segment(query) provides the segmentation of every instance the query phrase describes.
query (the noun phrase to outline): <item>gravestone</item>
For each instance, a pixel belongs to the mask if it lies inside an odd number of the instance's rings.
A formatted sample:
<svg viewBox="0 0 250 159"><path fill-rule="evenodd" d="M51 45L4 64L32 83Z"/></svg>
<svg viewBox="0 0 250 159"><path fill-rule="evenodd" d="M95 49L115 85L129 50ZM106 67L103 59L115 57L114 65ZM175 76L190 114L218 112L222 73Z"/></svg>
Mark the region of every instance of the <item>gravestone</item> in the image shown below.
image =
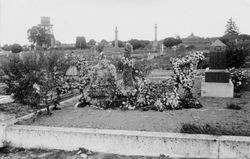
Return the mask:
<svg viewBox="0 0 250 159"><path fill-rule="evenodd" d="M125 64L124 67L123 74L123 78L124 86L127 87L133 87L133 77L132 73L133 71L133 67L127 64ZM127 43L125 46L124 58L130 60L131 60L131 53L133 48L131 44Z"/></svg>
<svg viewBox="0 0 250 159"><path fill-rule="evenodd" d="M226 45L223 43L218 39L210 46L210 51L209 68L210 69L205 72L205 78L201 85L201 96L208 97L233 97L233 85L230 79L230 74L228 70L226 70Z"/></svg>

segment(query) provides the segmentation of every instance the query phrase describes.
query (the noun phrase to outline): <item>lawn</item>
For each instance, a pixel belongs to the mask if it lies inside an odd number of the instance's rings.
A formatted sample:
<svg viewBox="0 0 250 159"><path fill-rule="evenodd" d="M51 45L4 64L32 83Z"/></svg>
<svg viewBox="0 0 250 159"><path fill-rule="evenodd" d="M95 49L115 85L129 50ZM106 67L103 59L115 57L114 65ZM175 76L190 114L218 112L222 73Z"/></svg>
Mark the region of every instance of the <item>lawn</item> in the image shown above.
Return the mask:
<svg viewBox="0 0 250 159"><path fill-rule="evenodd" d="M54 112L52 116L47 116L41 115L33 122L25 122L21 124L41 125L45 126L66 127L93 128L104 129L111 129L134 130L145 131L168 132L180 132L183 124L191 124L204 125L208 124L213 127L221 127L229 131L245 135L250 136L250 117L249 119L250 111L250 90L241 93L241 97L232 99L228 98L201 98L199 94L200 90L200 84L201 80L196 79L196 83L193 91L203 105L203 107L199 109L193 109L171 110L162 112L152 111L140 111L136 110L132 111L112 110L98 110L91 107L77 108L73 108L77 100L64 103L62 109ZM237 110L227 108L227 104L232 102L237 104L243 109Z"/></svg>

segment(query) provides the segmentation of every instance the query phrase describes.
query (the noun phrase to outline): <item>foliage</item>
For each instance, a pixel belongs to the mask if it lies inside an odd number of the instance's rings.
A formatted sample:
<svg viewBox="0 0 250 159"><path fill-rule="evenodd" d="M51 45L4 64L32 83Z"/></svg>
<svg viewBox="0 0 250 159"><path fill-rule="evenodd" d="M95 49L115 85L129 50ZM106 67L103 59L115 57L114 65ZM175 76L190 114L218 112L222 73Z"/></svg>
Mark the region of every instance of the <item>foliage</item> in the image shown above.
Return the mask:
<svg viewBox="0 0 250 159"><path fill-rule="evenodd" d="M165 38L163 42L164 46L168 48L170 48L179 44L183 42L182 41L181 39L177 39L172 37L167 37L169 38Z"/></svg>
<svg viewBox="0 0 250 159"><path fill-rule="evenodd" d="M192 52L188 55L184 57L180 58L171 58L171 60L170 60L173 67L174 75L173 74L173 79L175 82L175 86L177 89L178 90L180 86L184 89L183 95L180 98L180 103L183 108L198 108L202 107L202 106L198 100L194 97L191 91L192 87L193 89L194 81L194 74L195 76L194 70L194 66L198 64L198 62L202 60L204 57L202 53L197 51L196 52Z"/></svg>
<svg viewBox="0 0 250 159"><path fill-rule="evenodd" d="M247 70L242 69L238 69L232 68L231 70L230 68L230 73L232 82L234 85L235 92L238 92L247 86L249 82L249 81L248 77L249 78L246 73Z"/></svg>
<svg viewBox="0 0 250 159"><path fill-rule="evenodd" d="M107 46L109 44L108 41L107 41L103 39L104 40L100 40L102 41L98 43L96 47L96 49L99 53L103 51L106 45Z"/></svg>
<svg viewBox="0 0 250 159"><path fill-rule="evenodd" d="M125 43L123 41L119 40L118 41L118 47L124 47L125 45ZM116 40L112 41L112 45L115 46L115 41Z"/></svg>
<svg viewBox="0 0 250 159"><path fill-rule="evenodd" d="M245 64L247 55L247 50L243 48L239 48L231 46L231 47L228 48L226 52L227 52L226 59L226 67L229 68L240 68Z"/></svg>
<svg viewBox="0 0 250 159"><path fill-rule="evenodd" d="M62 85L63 82L61 77L65 74L67 68L67 64L62 53L56 52L50 52L46 53L42 52L38 52L34 53L29 53L25 54L23 58L19 58L19 56L13 55L2 65L2 68L7 77L3 82L8 85L8 92L13 94L14 99L18 102L25 104L29 104L35 108L36 108L45 101L45 105L44 106L48 107L48 95L52 93L58 85Z"/></svg>
<svg viewBox="0 0 250 159"><path fill-rule="evenodd" d="M194 83L194 75L195 75L194 71L194 67L198 62L204 58L202 52L196 51L197 52L192 52L188 55L184 57L180 58L171 58L170 61L173 67L174 74L173 78L175 79L178 85L177 86L178 88L180 84L188 93L190 93Z"/></svg>
<svg viewBox="0 0 250 159"><path fill-rule="evenodd" d="M134 50L142 48L145 48L146 46L147 45L151 42L147 40L146 40L130 39L132 40L128 41L133 47Z"/></svg>
<svg viewBox="0 0 250 159"><path fill-rule="evenodd" d="M83 101L89 102L91 104L97 107L101 108L106 109L111 107L113 103L111 103L115 100L117 92L116 82L117 80L116 70L115 66L111 64L106 60L101 59L98 63L98 64L93 67L90 68L85 76L83 76L81 80L83 90L84 88L85 90L83 96ZM99 99L95 99L98 98L99 96Z"/></svg>
<svg viewBox="0 0 250 159"><path fill-rule="evenodd" d="M202 106L202 104L195 98L193 96L191 92L187 93L186 93L181 97L180 98L180 104L182 107L183 108L201 108Z"/></svg>
<svg viewBox="0 0 250 159"><path fill-rule="evenodd" d="M76 42L75 47L81 49L82 49L86 48L86 40L84 36L80 36L82 37L79 36L77 37L76 38Z"/></svg>
<svg viewBox="0 0 250 159"><path fill-rule="evenodd" d="M94 39L90 39L87 44L87 45L92 46L93 46L97 43L96 42Z"/></svg>
<svg viewBox="0 0 250 159"><path fill-rule="evenodd" d="M242 109L238 104L232 103L228 103L227 106L228 109L238 110Z"/></svg>
<svg viewBox="0 0 250 159"><path fill-rule="evenodd" d="M166 109L178 109L179 107L179 96L177 92L177 90L173 83L174 82L171 78L170 80L163 81L159 83L145 80L140 81L138 91L139 91L136 106L139 107L152 106L156 108L152 108L152 107L149 109L153 109L157 110L162 111Z"/></svg>
<svg viewBox="0 0 250 159"><path fill-rule="evenodd" d="M5 51L11 51L11 45L6 44L1 48Z"/></svg>
<svg viewBox="0 0 250 159"><path fill-rule="evenodd" d="M2 65L2 69L7 76L7 77L8 78L4 79L4 83L8 86L7 93L13 94L14 99L18 102L23 103L23 104L28 103L28 100L34 90L33 88L33 84L39 81L39 80L42 75L39 71L39 67L36 63L36 59L35 55L31 54L28 58L20 59L18 55L13 55Z"/></svg>
<svg viewBox="0 0 250 159"><path fill-rule="evenodd" d="M231 17L227 22L226 26L225 35L238 35L239 34L239 30L236 24L232 19Z"/></svg>
<svg viewBox="0 0 250 159"><path fill-rule="evenodd" d="M14 53L18 53L22 51L23 49L21 45L17 44L13 44L11 47L11 52Z"/></svg>
<svg viewBox="0 0 250 159"><path fill-rule="evenodd" d="M37 25L39 26L33 26L32 28L28 29L27 33L28 35L28 40L33 43L33 45L37 44L36 45L41 47L45 46L47 47L51 46L51 39L55 37L52 36L54 35L50 33L50 30L44 27Z"/></svg>
<svg viewBox="0 0 250 159"><path fill-rule="evenodd" d="M198 63L197 68L198 69L207 69L205 68L209 67L209 57L207 57L205 58Z"/></svg>
<svg viewBox="0 0 250 159"><path fill-rule="evenodd" d="M219 135L226 135L243 136L249 136L249 132L239 131L238 131L234 129L228 129L219 125L214 126L209 124L202 125L194 124L186 123L188 124L183 124L181 129L180 131L181 133L198 134L202 134Z"/></svg>
<svg viewBox="0 0 250 159"><path fill-rule="evenodd" d="M189 45L185 48L190 51L192 50L195 50L196 49L195 45Z"/></svg>

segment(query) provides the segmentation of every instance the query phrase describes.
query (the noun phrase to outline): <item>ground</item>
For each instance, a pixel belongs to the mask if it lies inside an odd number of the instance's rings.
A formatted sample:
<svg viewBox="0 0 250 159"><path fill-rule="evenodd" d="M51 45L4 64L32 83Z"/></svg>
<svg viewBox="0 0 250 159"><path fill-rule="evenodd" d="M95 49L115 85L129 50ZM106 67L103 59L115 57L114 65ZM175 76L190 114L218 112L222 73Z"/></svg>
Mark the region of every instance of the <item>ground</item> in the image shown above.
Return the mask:
<svg viewBox="0 0 250 159"><path fill-rule="evenodd" d="M172 159L166 156L153 157L137 156L128 156L113 154L98 153L89 151L85 149L81 148L79 150L73 151L53 150L33 149L16 148L8 147L2 147L4 148L0 148L0 158L3 159L52 159L101 159Z"/></svg>
<svg viewBox="0 0 250 159"><path fill-rule="evenodd" d="M98 110L91 107L79 108L74 108L75 101L77 100L64 103L62 109L54 112L52 116L39 116L36 121L31 123L26 122L26 124L62 127L96 128L101 129L111 129L134 130L145 131L168 132L179 132L183 124L188 123L194 123L200 125L208 124L216 127L220 126L234 132L241 132L237 134L244 134L250 136L250 120L249 116L250 112L250 91L243 92L240 98L201 98L199 94L200 90L200 84L197 79L194 91L196 95L202 103L203 107L199 109L168 110L164 112L150 111L141 111L135 110L131 111L113 110ZM242 109L238 110L228 109L227 104L232 102L238 104Z"/></svg>

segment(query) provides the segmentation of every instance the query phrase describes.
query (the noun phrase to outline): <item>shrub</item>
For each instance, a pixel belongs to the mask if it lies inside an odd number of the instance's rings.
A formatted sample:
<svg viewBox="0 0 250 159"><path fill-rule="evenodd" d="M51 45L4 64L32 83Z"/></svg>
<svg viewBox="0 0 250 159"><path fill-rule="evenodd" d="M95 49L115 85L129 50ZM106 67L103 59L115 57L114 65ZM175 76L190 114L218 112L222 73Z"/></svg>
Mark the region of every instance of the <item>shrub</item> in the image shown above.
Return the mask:
<svg viewBox="0 0 250 159"><path fill-rule="evenodd" d="M8 86L7 93L13 94L14 99L18 102L25 104L27 103L29 98L34 90L33 88L33 84L39 81L41 74L39 71L39 67L36 63L36 59L34 55L30 55L29 58L25 58L24 60L20 59L18 55L13 55L2 65L2 69L7 77L7 78L4 79L4 83Z"/></svg>
<svg viewBox="0 0 250 159"><path fill-rule="evenodd" d="M228 48L226 52L227 52L226 61L226 67L229 68L240 68L245 64L246 60L246 59L248 52L246 49L242 48L237 48L233 46L232 46Z"/></svg>
<svg viewBox="0 0 250 159"><path fill-rule="evenodd" d="M237 104L233 103L229 103L228 105L227 103L227 108L229 109L240 110L242 108Z"/></svg>
<svg viewBox="0 0 250 159"><path fill-rule="evenodd" d="M41 52L34 53L28 53L24 55L22 59L17 55L13 54L2 66L3 71L8 77L4 79L4 83L8 86L7 92L13 95L15 101L24 104L29 104L34 107L37 107L42 102L44 98L47 99L48 92L55 90L58 85L61 84L61 80L60 76L64 75L67 67L65 67L66 63L62 58L63 54L56 52L51 52L47 53Z"/></svg>
<svg viewBox="0 0 250 159"><path fill-rule="evenodd" d="M232 82L234 84L234 88L235 92L239 92L247 86L249 82L249 78L246 73L247 70L241 69L236 69L232 68L234 69L230 69L230 73Z"/></svg>
<svg viewBox="0 0 250 159"><path fill-rule="evenodd" d="M207 69L205 68L209 67L209 58L207 58L209 57L205 58L198 63L197 69Z"/></svg>
<svg viewBox="0 0 250 159"><path fill-rule="evenodd" d="M180 104L182 107L183 108L201 108L202 106L202 105L197 99L193 97L192 93L185 93L184 95L180 97Z"/></svg>
<svg viewBox="0 0 250 159"><path fill-rule="evenodd" d="M11 47L11 52L14 53L18 53L22 51L23 49L21 45L17 44L13 44Z"/></svg>
<svg viewBox="0 0 250 159"><path fill-rule="evenodd" d="M198 134L202 134L219 135L227 135L244 136L249 136L249 132L240 131L228 129L218 125L214 126L210 125L211 124L200 125L192 123L185 123L187 124L183 124L181 128L180 133Z"/></svg>

